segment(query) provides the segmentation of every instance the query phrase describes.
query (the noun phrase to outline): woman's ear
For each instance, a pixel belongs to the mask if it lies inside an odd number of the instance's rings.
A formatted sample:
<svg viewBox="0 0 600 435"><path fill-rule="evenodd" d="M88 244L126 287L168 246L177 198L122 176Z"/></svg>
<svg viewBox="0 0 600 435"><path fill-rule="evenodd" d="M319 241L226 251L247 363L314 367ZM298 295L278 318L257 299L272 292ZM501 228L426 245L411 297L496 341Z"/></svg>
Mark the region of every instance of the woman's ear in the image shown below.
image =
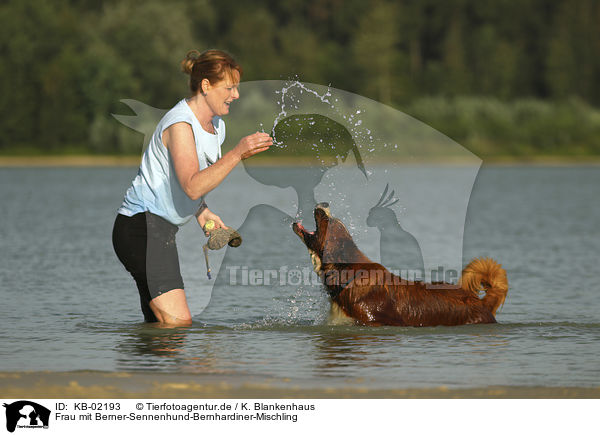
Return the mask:
<svg viewBox="0 0 600 435"><path fill-rule="evenodd" d="M201 82L201 91L202 95L206 95L207 91L211 89L211 85L209 80L206 78L204 78Z"/></svg>

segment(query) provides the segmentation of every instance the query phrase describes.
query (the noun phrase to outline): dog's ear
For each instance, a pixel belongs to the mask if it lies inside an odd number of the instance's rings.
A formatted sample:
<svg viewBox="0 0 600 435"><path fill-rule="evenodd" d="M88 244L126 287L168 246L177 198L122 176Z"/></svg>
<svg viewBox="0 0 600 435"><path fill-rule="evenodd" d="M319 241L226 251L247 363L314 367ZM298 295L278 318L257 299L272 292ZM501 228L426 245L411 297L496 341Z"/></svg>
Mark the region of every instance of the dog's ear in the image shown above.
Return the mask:
<svg viewBox="0 0 600 435"><path fill-rule="evenodd" d="M343 263L347 262L346 255L347 248L346 243L348 241L349 237L344 229L343 224L336 220L330 220L327 225L324 226L325 232L319 234L320 242L322 242L322 258L325 263Z"/></svg>
<svg viewBox="0 0 600 435"><path fill-rule="evenodd" d="M334 263L338 264L343 263L350 263L348 264L362 262L362 258L359 251L354 242L346 233L331 231L328 234L323 247L322 254L322 258L325 263Z"/></svg>
<svg viewBox="0 0 600 435"><path fill-rule="evenodd" d="M328 221L323 219L323 220L318 221L317 226L316 234L317 236L316 241L316 245L317 250L323 252L327 243L327 240L329 236L329 230Z"/></svg>

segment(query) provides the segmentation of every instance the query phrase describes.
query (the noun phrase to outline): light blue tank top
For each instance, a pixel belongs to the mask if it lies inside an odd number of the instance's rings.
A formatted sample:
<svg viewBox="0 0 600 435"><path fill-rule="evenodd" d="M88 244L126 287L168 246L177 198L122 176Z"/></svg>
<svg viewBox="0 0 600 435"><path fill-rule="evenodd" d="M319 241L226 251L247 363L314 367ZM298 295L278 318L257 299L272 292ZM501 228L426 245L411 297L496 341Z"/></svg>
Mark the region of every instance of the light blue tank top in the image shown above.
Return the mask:
<svg viewBox="0 0 600 435"><path fill-rule="evenodd" d="M127 192L118 213L127 216L132 216L138 213L148 211L159 216L176 225L182 225L188 221L204 203L204 197L194 201L187 196L181 187L175 173L172 160L167 148L162 144L162 134L165 129L178 122L185 122L191 125L194 135L200 170L207 168L221 157L221 146L225 138L225 123L219 116L213 119L216 134L210 134L203 129L184 98L166 114L158 124L143 155L141 164L137 174Z"/></svg>

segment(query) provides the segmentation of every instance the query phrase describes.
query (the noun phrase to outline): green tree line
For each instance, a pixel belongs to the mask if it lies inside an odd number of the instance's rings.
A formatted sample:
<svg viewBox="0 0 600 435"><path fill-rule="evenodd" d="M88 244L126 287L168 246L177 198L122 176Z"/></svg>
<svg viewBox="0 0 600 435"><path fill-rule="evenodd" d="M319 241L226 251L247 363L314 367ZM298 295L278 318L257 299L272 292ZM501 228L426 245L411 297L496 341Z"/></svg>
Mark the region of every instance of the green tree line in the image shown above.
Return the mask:
<svg viewBox="0 0 600 435"><path fill-rule="evenodd" d="M178 70L180 61L189 49L221 48L232 53L244 67L244 80L291 79L323 84L367 96L413 115L482 155L523 154L600 154L600 0L304 0L239 2L210 0L141 1L31 0L8 0L0 3L0 127L0 153L37 152L138 153L141 136L121 126L110 114L127 112L119 100L129 97L159 108L169 108L187 92L186 77Z"/></svg>

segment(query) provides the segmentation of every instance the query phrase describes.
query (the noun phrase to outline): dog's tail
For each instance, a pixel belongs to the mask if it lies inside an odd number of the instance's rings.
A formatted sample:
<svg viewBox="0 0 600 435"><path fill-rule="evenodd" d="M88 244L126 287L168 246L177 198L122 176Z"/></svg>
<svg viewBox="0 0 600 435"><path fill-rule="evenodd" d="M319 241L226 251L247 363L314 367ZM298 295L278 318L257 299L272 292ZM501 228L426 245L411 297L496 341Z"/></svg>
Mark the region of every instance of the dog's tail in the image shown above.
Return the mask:
<svg viewBox="0 0 600 435"><path fill-rule="evenodd" d="M489 258L475 258L466 266L462 273L460 284L463 289L473 292L478 298L482 289L485 293L483 300L484 305L495 315L497 309L504 303L508 290L508 282L506 272L499 263Z"/></svg>

